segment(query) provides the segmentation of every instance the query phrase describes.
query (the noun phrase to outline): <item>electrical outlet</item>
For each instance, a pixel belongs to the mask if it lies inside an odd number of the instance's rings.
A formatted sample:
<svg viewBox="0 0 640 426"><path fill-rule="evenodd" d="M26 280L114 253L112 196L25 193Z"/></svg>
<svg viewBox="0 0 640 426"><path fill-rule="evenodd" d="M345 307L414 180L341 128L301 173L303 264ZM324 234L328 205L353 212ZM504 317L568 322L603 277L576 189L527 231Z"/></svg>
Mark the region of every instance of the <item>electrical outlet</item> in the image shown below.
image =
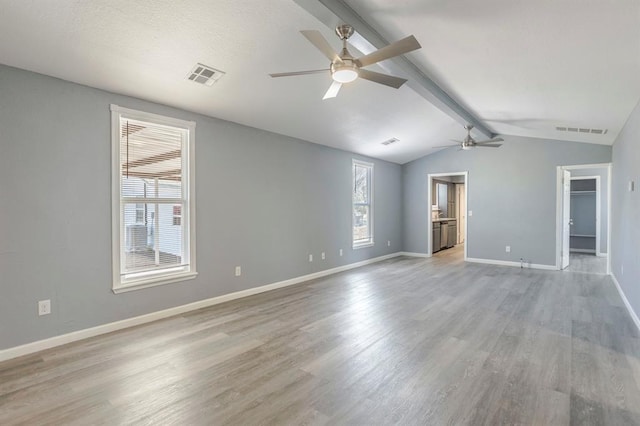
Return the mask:
<svg viewBox="0 0 640 426"><path fill-rule="evenodd" d="M469 217L473 216L473 212L474 211L470 210L468 212L468 217Z"/></svg>
<svg viewBox="0 0 640 426"><path fill-rule="evenodd" d="M325 252L322 252L321 255L321 259L324 260L326 259Z"/></svg>
<svg viewBox="0 0 640 426"><path fill-rule="evenodd" d="M241 266L236 266L235 269L235 276L238 277L236 276L241 276Z"/></svg>
<svg viewBox="0 0 640 426"><path fill-rule="evenodd" d="M38 316L47 315L51 313L51 304L50 300L44 300L38 302Z"/></svg>
<svg viewBox="0 0 640 426"><path fill-rule="evenodd" d="M313 255L311 254L309 254L309 262L313 262Z"/></svg>
<svg viewBox="0 0 640 426"><path fill-rule="evenodd" d="M339 256L341 256L342 258L343 254L343 249L339 249Z"/></svg>
<svg viewBox="0 0 640 426"><path fill-rule="evenodd" d="M508 254L509 253L511 252L511 248L508 244L505 248L505 250Z"/></svg>
<svg viewBox="0 0 640 426"><path fill-rule="evenodd" d="M387 246L390 247L391 245L391 241L388 240L387 242Z"/></svg>

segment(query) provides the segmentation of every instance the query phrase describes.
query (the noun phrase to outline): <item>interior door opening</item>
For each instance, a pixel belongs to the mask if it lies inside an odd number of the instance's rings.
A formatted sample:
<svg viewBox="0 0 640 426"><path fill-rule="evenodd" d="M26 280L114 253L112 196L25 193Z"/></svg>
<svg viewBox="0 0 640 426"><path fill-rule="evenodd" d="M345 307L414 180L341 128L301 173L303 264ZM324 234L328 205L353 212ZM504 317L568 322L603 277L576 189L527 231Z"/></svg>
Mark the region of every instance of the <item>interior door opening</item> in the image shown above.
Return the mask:
<svg viewBox="0 0 640 426"><path fill-rule="evenodd" d="M610 203L611 169L610 163L601 165L571 166L560 167L558 175L560 180L558 186L559 196L558 247L557 252L559 269L576 272L603 274L610 272L610 260L608 255L610 240Z"/></svg>
<svg viewBox="0 0 640 426"><path fill-rule="evenodd" d="M462 260L467 258L467 212L468 190L468 172L453 172L452 173L428 174L428 199L430 203L428 210L428 255L437 256L458 257Z"/></svg>

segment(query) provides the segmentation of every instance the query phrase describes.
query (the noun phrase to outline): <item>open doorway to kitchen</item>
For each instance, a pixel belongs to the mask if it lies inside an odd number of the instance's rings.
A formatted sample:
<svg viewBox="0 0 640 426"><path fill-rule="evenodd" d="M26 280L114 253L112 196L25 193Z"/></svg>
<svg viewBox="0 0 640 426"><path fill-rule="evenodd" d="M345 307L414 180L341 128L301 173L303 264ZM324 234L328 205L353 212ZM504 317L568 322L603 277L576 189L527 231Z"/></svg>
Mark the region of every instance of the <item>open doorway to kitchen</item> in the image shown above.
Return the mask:
<svg viewBox="0 0 640 426"><path fill-rule="evenodd" d="M428 174L428 198L430 202L428 220L428 256L458 257L462 260L467 258L467 251L466 246L468 241L467 224L468 178L468 172L449 172L449 173Z"/></svg>

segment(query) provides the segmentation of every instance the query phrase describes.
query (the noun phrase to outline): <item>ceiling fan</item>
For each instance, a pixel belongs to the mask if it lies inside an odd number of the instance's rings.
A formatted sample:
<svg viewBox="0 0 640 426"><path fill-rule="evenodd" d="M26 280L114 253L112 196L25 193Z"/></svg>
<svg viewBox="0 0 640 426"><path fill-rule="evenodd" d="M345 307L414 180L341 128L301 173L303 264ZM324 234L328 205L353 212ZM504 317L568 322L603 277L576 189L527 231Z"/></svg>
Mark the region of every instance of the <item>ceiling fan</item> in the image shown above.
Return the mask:
<svg viewBox="0 0 640 426"><path fill-rule="evenodd" d="M333 81L323 99L336 97L342 85L360 78L395 88L400 87L408 80L364 69L367 66L421 48L421 46L413 35L407 37L359 58L354 58L347 48L347 41L354 33L353 26L345 24L336 27L335 32L343 42L343 48L339 56L318 30L305 30L300 32L331 61L330 67L326 69L292 72L270 74L271 78L323 73L329 71Z"/></svg>
<svg viewBox="0 0 640 426"><path fill-rule="evenodd" d="M438 146L433 148L446 148L454 146L460 146L462 150L469 150L476 147L484 147L497 148L503 145L495 142L501 142L505 140L499 137L477 142L471 135L471 130L473 129L473 125L468 124L463 127L467 130L467 135L462 141L452 140L458 144L452 145Z"/></svg>

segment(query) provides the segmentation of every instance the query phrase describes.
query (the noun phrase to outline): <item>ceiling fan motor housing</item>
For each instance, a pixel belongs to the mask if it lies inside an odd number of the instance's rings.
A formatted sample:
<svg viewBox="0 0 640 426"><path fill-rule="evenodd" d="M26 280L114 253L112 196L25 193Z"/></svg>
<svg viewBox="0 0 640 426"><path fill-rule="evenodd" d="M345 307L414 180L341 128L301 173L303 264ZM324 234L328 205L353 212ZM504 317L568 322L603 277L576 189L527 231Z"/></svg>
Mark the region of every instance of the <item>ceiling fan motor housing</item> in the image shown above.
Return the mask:
<svg viewBox="0 0 640 426"><path fill-rule="evenodd" d="M354 33L354 29L351 25L345 24L341 24L343 25L338 25L335 30L336 33L341 40L345 40L349 38Z"/></svg>

